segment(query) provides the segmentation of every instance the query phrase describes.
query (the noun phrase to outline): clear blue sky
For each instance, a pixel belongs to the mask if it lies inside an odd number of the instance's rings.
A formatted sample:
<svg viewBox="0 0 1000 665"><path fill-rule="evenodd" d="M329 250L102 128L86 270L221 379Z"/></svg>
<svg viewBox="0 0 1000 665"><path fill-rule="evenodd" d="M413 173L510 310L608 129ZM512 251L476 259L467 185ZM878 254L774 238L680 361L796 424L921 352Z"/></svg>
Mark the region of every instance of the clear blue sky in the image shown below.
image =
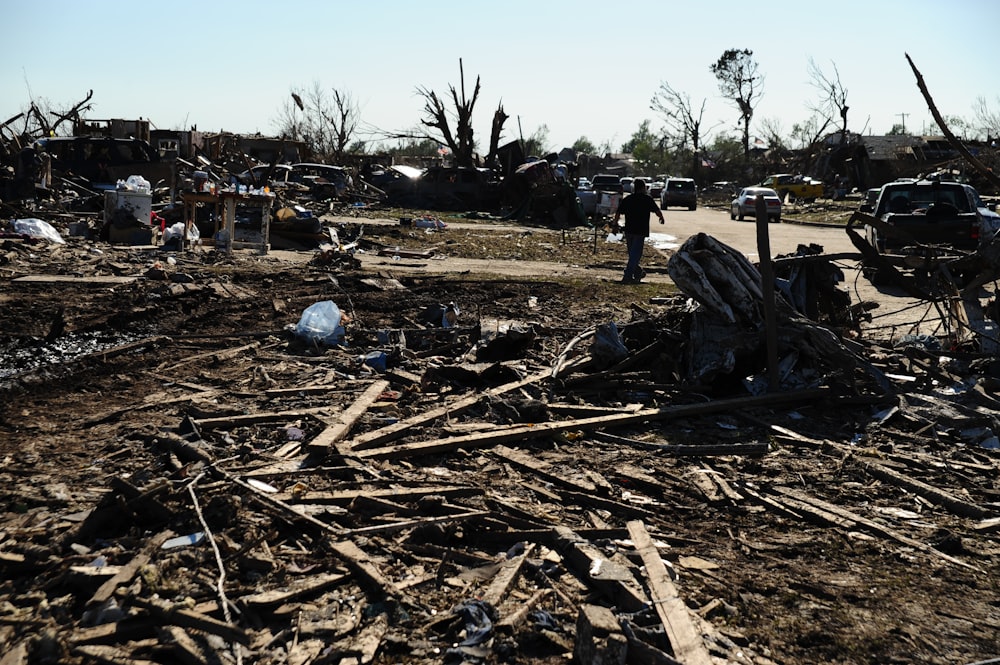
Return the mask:
<svg viewBox="0 0 1000 665"><path fill-rule="evenodd" d="M559 149L582 137L618 149L647 118L655 131L664 125L649 103L662 81L706 104L705 125L736 134L737 112L721 96L709 67L728 48L751 49L765 80L754 120L775 119L786 135L808 116L819 95L808 78L809 59L831 74L835 63L848 96L850 129L878 134L903 121L910 132L938 133L904 56L911 55L943 114L971 118L977 96L1000 107L1000 70L996 69L1000 4L995 0L768 2L632 0L628 2L539 0L406 2L283 1L141 2L54 0L39 2L9 0L3 4L4 37L0 42L0 121L14 115L34 97L65 109L94 89L92 119L148 117L155 127L274 134L279 113L291 90L320 86L348 91L360 105L363 122L385 130L405 130L419 125L424 101L414 92L418 85L446 94L449 84L459 85L459 58L463 59L469 95L478 74L482 85L474 126L480 147L488 143L490 118L500 100L509 116L504 139L516 138L519 124L526 137L547 124L550 148Z"/></svg>

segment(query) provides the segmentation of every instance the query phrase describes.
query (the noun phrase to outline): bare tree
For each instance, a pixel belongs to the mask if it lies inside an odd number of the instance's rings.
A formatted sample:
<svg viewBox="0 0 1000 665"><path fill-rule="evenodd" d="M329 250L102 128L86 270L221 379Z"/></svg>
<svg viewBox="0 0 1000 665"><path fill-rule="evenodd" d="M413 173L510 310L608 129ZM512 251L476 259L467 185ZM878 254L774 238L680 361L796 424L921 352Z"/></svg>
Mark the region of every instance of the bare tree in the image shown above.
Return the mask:
<svg viewBox="0 0 1000 665"><path fill-rule="evenodd" d="M974 118L980 132L985 135L989 140L1000 138L1000 105L1000 97L997 98L997 108L991 109L988 105L985 97L979 96L975 101L973 108L974 112Z"/></svg>
<svg viewBox="0 0 1000 665"><path fill-rule="evenodd" d="M830 122L824 123L824 127L839 116L840 122L841 144L845 143L847 139L848 114L849 108L847 101L848 92L841 82L838 69L835 63L831 63L833 68L832 76L821 70L812 58L810 58L808 68L811 83L821 94L818 104L810 109Z"/></svg>
<svg viewBox="0 0 1000 665"><path fill-rule="evenodd" d="M472 125L472 116L480 90L480 80L478 75L471 98L466 97L464 78L464 65L459 58L460 76L460 89L449 84L449 91L454 108L454 112L449 111L444 101L437 93L423 86L417 87L417 93L425 99L423 126L437 130L438 136L430 136L448 146L458 166L474 167L478 165L475 151L476 147ZM504 123L508 117L500 104L494 114L491 131L490 152L486 159L487 163L492 163Z"/></svg>
<svg viewBox="0 0 1000 665"><path fill-rule="evenodd" d="M808 118L805 122L794 124L791 131L791 138L797 143L796 148L806 148L818 142L825 132L831 121L829 118L819 116L815 114Z"/></svg>
<svg viewBox="0 0 1000 665"><path fill-rule="evenodd" d="M766 143L771 149L782 150L786 149L783 129L780 120L775 117L766 117L761 119L759 125L762 136Z"/></svg>
<svg viewBox="0 0 1000 665"><path fill-rule="evenodd" d="M652 98L650 108L662 115L668 131L681 147L690 147L692 152L692 176L697 178L701 165L700 149L707 135L707 131L703 131L702 124L706 101L704 98L696 110L688 94L677 91L664 80Z"/></svg>
<svg viewBox="0 0 1000 665"><path fill-rule="evenodd" d="M720 91L727 99L731 100L739 111L742 127L742 141L745 164L750 165L749 129L756 105L762 95L763 76L758 72L758 64L753 58L753 52L749 49L727 49L717 61L709 67L717 79Z"/></svg>
<svg viewBox="0 0 1000 665"><path fill-rule="evenodd" d="M275 124L281 135L292 140L305 142L319 161L340 163L347 149L355 138L360 117L360 111L350 92L334 88L325 90L317 80L308 90L292 89L290 96L292 101L286 101Z"/></svg>

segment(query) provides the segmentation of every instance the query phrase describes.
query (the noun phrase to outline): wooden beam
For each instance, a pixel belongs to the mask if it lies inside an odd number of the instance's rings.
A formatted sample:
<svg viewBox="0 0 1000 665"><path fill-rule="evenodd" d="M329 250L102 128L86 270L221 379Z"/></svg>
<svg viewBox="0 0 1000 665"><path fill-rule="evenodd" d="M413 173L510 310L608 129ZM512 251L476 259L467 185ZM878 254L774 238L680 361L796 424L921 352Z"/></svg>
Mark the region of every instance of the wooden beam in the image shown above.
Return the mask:
<svg viewBox="0 0 1000 665"><path fill-rule="evenodd" d="M978 505L967 502L934 486L908 477L872 460L859 458L858 462L864 466L865 470L873 476L883 481L910 491L917 495L945 508L955 514L976 519L983 519L990 515L988 511Z"/></svg>
<svg viewBox="0 0 1000 665"><path fill-rule="evenodd" d="M675 656L678 660L686 665L712 665L714 662L686 605L681 598L652 539L641 521L629 521L627 526L635 548L643 562L649 587L649 595L665 630Z"/></svg>
<svg viewBox="0 0 1000 665"><path fill-rule="evenodd" d="M322 456L328 454L333 446L344 439L357 421L388 387L390 383L386 380L379 380L372 383L355 401L349 408L337 416L334 422L307 444L308 451Z"/></svg>
<svg viewBox="0 0 1000 665"><path fill-rule="evenodd" d="M981 569L942 552L922 542L913 539L848 510L821 500L789 487L778 487L773 488L783 495L797 500L804 505L813 505L826 513L837 517L882 537L892 539L953 564L982 573Z"/></svg>

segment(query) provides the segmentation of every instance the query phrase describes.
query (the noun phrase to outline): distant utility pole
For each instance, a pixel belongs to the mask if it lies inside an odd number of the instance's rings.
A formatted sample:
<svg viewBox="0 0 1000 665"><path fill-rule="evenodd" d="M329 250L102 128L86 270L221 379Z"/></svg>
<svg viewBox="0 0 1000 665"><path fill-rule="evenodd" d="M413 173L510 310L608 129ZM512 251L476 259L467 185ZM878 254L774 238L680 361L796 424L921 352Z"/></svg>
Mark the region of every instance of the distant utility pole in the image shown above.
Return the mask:
<svg viewBox="0 0 1000 665"><path fill-rule="evenodd" d="M898 113L900 114L896 114L901 117L902 121L902 133L906 134L905 117L909 115L908 113Z"/></svg>

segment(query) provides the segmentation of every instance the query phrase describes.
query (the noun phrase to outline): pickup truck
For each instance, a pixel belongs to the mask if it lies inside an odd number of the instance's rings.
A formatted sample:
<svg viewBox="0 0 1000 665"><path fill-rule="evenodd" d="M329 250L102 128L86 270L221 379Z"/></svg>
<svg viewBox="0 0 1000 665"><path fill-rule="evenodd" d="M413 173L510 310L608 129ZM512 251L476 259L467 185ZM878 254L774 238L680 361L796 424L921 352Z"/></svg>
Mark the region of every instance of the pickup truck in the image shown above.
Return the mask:
<svg viewBox="0 0 1000 665"><path fill-rule="evenodd" d="M824 196L824 186L822 182L802 175L782 174L775 174L766 177L758 186L774 189L784 202L787 194L791 200L800 199L811 202Z"/></svg>
<svg viewBox="0 0 1000 665"><path fill-rule="evenodd" d="M1000 218L994 209L987 206L973 187L963 183L945 181L907 180L888 183L882 186L872 215L887 226L898 229L906 234L895 235L887 228L881 230L872 225L866 226L867 241L880 253L905 253L904 248L916 244L939 247L944 250L975 251L980 245L991 241L1000 229Z"/></svg>

